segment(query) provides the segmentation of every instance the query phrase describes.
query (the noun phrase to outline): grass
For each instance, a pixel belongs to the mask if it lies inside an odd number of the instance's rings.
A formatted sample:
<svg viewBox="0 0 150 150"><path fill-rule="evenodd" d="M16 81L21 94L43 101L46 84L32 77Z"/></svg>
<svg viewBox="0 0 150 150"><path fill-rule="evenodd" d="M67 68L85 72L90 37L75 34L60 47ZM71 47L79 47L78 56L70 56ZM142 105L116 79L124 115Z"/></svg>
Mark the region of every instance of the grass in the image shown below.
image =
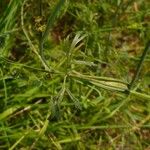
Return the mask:
<svg viewBox="0 0 150 150"><path fill-rule="evenodd" d="M46 0L23 0L19 2L16 0L9 0L5 1L0 1L0 36L0 118L0 149L7 149L11 150L18 149L59 149L86 149L94 150L97 149L120 149L150 150L150 72L149 68L150 56L150 41L149 34L150 28L149 24L150 10L149 8L150 4L148 0L107 1L108 0L70 1L58 0L54 2Z"/></svg>

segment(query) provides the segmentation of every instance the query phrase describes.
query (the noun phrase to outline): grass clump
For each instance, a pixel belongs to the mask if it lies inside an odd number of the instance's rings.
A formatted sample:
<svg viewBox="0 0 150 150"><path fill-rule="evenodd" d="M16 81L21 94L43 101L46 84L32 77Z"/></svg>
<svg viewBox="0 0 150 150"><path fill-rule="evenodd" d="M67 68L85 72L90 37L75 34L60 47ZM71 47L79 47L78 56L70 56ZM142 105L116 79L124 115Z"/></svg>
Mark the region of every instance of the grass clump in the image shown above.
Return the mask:
<svg viewBox="0 0 150 150"><path fill-rule="evenodd" d="M136 1L105 1L91 0L71 1L59 0L55 2L44 0L33 1L25 0L19 2L16 0L0 1L0 14L0 85L0 149L71 149L138 149L150 149L150 123L150 92L149 88L150 84L149 55L150 48L149 29L149 2L141 0Z"/></svg>

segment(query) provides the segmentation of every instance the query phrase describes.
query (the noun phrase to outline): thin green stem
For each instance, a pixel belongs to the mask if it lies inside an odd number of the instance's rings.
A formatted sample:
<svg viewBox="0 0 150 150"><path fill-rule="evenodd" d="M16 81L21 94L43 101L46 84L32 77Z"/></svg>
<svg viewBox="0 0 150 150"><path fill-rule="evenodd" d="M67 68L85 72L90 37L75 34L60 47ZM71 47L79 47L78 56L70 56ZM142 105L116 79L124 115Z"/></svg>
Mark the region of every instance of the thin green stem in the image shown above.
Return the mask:
<svg viewBox="0 0 150 150"><path fill-rule="evenodd" d="M21 10L21 23L22 29L28 41L29 45L32 50L38 57L45 68L46 70L50 71L51 70L47 64L46 62L45 64L45 61L38 52L34 45L33 44L24 26L24 6L27 0L25 0L22 5Z"/></svg>
<svg viewBox="0 0 150 150"><path fill-rule="evenodd" d="M46 28L43 34L42 38L40 38L39 47L40 55L46 65L48 66L48 65L45 58L43 50L43 45L45 41L48 36L49 32L53 25L55 21L55 19L60 11L65 2L65 0L60 0L57 4L53 12L50 14ZM40 8L41 10L41 5ZM42 6L42 3L41 4Z"/></svg>
<svg viewBox="0 0 150 150"><path fill-rule="evenodd" d="M59 74L63 74L61 72L54 70L56 71L51 71L38 68L33 67L23 64L15 62L12 61L8 59L1 56L0 55L0 59L1 59L6 62L6 63L15 65L23 67L37 71L50 73Z"/></svg>
<svg viewBox="0 0 150 150"><path fill-rule="evenodd" d="M7 88L5 79L3 78L3 83L5 96L4 101L4 107L7 107L7 98L8 100ZM2 69L0 69L0 70L2 77L4 77L4 75Z"/></svg>
<svg viewBox="0 0 150 150"><path fill-rule="evenodd" d="M61 9L65 2L65 0L59 0L59 1L56 6L54 10L49 17L47 25L42 37L41 44L43 44L48 35L50 30L54 24L55 20L55 19L59 13Z"/></svg>
<svg viewBox="0 0 150 150"><path fill-rule="evenodd" d="M129 90L131 90L134 85L136 81L139 77L140 72L143 64L146 57L146 55L148 51L149 49L150 51L150 39L147 43L142 55L138 65L137 64L137 68L133 78L129 86Z"/></svg>

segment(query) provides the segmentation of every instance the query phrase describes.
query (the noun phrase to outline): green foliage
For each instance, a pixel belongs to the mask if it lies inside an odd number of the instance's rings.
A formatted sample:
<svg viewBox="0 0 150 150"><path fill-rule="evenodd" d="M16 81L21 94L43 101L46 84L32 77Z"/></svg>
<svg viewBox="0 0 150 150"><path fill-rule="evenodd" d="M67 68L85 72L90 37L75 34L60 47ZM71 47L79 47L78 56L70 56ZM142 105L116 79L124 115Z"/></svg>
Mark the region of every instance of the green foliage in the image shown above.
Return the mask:
<svg viewBox="0 0 150 150"><path fill-rule="evenodd" d="M150 74L149 65L150 59L149 34L149 1L123 0L78 0L74 1L62 0L53 1L45 0L24 0L20 1L16 0L7 0L5 1L0 1L0 23L0 123L0 149L57 149L86 149L149 149L150 143L149 139L150 117Z"/></svg>

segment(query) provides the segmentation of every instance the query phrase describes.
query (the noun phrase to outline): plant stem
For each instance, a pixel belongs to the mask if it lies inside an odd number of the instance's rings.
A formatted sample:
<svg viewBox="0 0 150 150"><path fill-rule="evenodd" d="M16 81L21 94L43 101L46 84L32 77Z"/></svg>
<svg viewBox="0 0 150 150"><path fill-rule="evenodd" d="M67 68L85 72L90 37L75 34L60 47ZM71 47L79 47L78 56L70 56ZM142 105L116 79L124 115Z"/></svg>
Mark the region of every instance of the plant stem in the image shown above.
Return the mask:
<svg viewBox="0 0 150 150"><path fill-rule="evenodd" d="M139 74L141 70L143 64L146 57L146 55L148 51L150 48L150 39L147 43L142 55L140 60L137 66L137 68L132 80L129 86L129 90L131 90L134 85L134 84L139 77Z"/></svg>
<svg viewBox="0 0 150 150"><path fill-rule="evenodd" d="M48 65L44 56L43 49L43 45L45 41L48 36L49 32L52 27L54 23L55 19L60 11L65 2L65 0L59 0L59 1L56 6L54 10L53 11L49 16L48 22L45 30L41 38L40 39L39 45L39 49L41 57L46 65L48 66ZM40 8L41 10L41 7Z"/></svg>

